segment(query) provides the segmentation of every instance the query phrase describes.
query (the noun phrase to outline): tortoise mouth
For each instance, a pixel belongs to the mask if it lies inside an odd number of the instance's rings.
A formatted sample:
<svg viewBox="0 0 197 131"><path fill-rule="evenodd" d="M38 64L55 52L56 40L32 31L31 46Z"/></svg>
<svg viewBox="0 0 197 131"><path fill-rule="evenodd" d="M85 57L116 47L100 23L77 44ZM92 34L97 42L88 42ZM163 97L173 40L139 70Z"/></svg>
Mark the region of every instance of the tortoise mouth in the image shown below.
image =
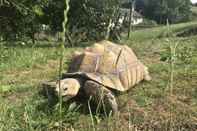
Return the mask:
<svg viewBox="0 0 197 131"><path fill-rule="evenodd" d="M59 91L59 87L56 87L55 91L55 95L58 97L62 96L60 97L66 97L67 96L64 92L64 90L60 89L62 91Z"/></svg>
<svg viewBox="0 0 197 131"><path fill-rule="evenodd" d="M55 94L59 99L61 97L64 102L65 102L72 98L76 96L78 94L74 94L71 92L69 92L69 88L58 87L57 86L55 90Z"/></svg>
<svg viewBox="0 0 197 131"><path fill-rule="evenodd" d="M72 98L74 97L72 96L67 95L63 94L58 93L60 92L55 92L55 96L59 98L59 101L61 98L63 102L67 102L68 101Z"/></svg>

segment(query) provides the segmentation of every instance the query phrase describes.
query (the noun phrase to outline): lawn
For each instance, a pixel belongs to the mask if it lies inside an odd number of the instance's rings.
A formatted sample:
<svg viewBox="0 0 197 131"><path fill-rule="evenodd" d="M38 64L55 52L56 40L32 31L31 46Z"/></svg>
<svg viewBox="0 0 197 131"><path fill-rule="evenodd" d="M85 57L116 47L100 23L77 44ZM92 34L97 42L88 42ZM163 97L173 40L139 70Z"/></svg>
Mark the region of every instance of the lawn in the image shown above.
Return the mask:
<svg viewBox="0 0 197 131"><path fill-rule="evenodd" d="M129 45L137 55L140 60L148 66L153 80L149 82L142 82L127 92L118 96L119 107L120 113L116 116L106 116L103 114L93 114L88 110L86 105L74 105L70 106L66 103L63 107L62 113L60 113L58 105L50 106L47 101L40 93L41 87L40 83L47 80L57 79L58 75L59 63L61 53L58 45L51 42L39 42L35 45L18 45L12 46L5 43L0 44L0 119L0 130L5 131L10 131L52 130L85 131L110 131L143 130L161 130L165 131L172 130L189 130L193 131L197 130L197 42L197 35L194 34L186 37L176 37L177 33L189 28L197 26L197 22L192 22L174 25L158 27L154 28L135 31L131 33L131 38L127 39L124 35L121 43ZM66 48L64 51L64 66L63 71L66 71L72 51L82 48ZM175 52L173 49L177 44ZM61 126L60 121L63 123Z"/></svg>

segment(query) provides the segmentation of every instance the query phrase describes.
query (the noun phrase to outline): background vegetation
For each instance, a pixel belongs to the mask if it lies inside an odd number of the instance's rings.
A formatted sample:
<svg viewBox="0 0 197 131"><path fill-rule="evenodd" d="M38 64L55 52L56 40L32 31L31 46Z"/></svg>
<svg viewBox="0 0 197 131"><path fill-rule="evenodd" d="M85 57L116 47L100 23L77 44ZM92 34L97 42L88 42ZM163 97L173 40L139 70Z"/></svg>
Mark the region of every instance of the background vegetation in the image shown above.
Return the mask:
<svg viewBox="0 0 197 131"><path fill-rule="evenodd" d="M144 15L145 16L150 19L154 19L156 21L161 24L164 23L166 23L167 18L168 19L170 23L176 23L183 22L189 20L189 19L191 15L191 9L190 11L191 6L191 2L188 0L152 0L137 0L137 9L143 13Z"/></svg>
<svg viewBox="0 0 197 131"><path fill-rule="evenodd" d="M67 41L70 43L73 41L73 43L77 43L80 41L95 40L99 40L105 38L107 33L110 22L115 24L120 16L120 8L124 7L129 8L131 7L131 2L135 2L136 10L147 18L152 19L159 23L166 23L167 18L170 23L176 23L190 20L191 12L191 4L189 0L135 0L137 1L131 0L130 1L124 0L96 0L98 1L90 0L71 0L70 3L69 20L67 26L69 30L66 34ZM33 43L36 39L36 33L39 33L44 30L49 34L53 35L57 34L63 30L61 24L64 18L63 10L66 6L64 0L17 0L13 1L9 0L6 0L6 2L2 2L0 6L0 40L14 40L18 39L23 40L27 37L32 39Z"/></svg>

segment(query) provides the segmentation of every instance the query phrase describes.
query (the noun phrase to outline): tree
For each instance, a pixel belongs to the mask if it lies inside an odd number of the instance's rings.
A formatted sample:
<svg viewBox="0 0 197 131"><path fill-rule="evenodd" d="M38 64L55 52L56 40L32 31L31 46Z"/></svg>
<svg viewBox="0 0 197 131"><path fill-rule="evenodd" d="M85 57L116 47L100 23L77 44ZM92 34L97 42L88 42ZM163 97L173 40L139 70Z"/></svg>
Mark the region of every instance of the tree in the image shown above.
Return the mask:
<svg viewBox="0 0 197 131"><path fill-rule="evenodd" d="M43 23L48 25L50 26L52 31L55 32L61 32L62 30L62 22L64 19L64 9L66 5L65 4L64 0L49 0L46 5L45 3L43 6L44 17L43 15L42 19L43 17L42 21Z"/></svg>
<svg viewBox="0 0 197 131"><path fill-rule="evenodd" d="M165 23L167 19L168 19L170 23L176 23L185 21L189 20L191 12L190 10L191 8L191 2L188 0L137 0L137 9L141 9L144 16L151 19L155 20L159 23Z"/></svg>
<svg viewBox="0 0 197 131"><path fill-rule="evenodd" d="M109 28L108 28L110 21L115 21L116 18L118 13L117 12L119 8L120 5L119 0L76 0L72 0L70 7L71 5L69 16L69 28L72 33L75 33L76 30L84 34L86 38L97 39L101 39L105 38Z"/></svg>
<svg viewBox="0 0 197 131"><path fill-rule="evenodd" d="M20 39L27 36L31 38L34 43L34 33L38 32L42 23L41 23L40 19L43 15L42 8L43 4L46 4L42 2L44 1L26 0L17 0L13 1L10 0L6 1L10 4L2 5L0 7L0 34L5 40L12 39Z"/></svg>
<svg viewBox="0 0 197 131"><path fill-rule="evenodd" d="M34 43L34 34L40 30L42 24L49 25L51 30L53 33L62 32L62 22L64 18L64 14L63 12L66 5L63 0L14 0L16 1L11 0L7 0L9 3L8 7L7 5L0 6L0 35L5 39L15 39L27 37L30 37ZM81 40L96 40L106 38L112 34L116 34L112 32L112 23L116 23L119 16L119 12L118 14L120 4L120 0L71 0L70 5L70 9L68 17L69 19L68 24L66 25L69 30L66 34L68 38L75 40L78 38Z"/></svg>

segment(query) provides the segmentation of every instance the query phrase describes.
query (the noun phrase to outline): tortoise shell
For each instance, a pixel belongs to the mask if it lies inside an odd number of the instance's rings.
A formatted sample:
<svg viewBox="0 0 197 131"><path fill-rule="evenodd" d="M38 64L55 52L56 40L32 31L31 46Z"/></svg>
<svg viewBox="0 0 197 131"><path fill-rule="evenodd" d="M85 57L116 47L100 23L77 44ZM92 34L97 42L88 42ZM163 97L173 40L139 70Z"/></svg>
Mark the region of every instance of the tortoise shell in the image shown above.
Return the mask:
<svg viewBox="0 0 197 131"><path fill-rule="evenodd" d="M76 76L81 77L85 77L99 83L106 87L120 91L125 91L142 81L147 73L146 68L137 58L131 48L130 48L126 45L120 45L113 43L109 41L104 40L97 43L90 47L88 47L82 52L76 52L73 56L73 57L69 66L68 72L63 76L68 77L72 77Z"/></svg>

